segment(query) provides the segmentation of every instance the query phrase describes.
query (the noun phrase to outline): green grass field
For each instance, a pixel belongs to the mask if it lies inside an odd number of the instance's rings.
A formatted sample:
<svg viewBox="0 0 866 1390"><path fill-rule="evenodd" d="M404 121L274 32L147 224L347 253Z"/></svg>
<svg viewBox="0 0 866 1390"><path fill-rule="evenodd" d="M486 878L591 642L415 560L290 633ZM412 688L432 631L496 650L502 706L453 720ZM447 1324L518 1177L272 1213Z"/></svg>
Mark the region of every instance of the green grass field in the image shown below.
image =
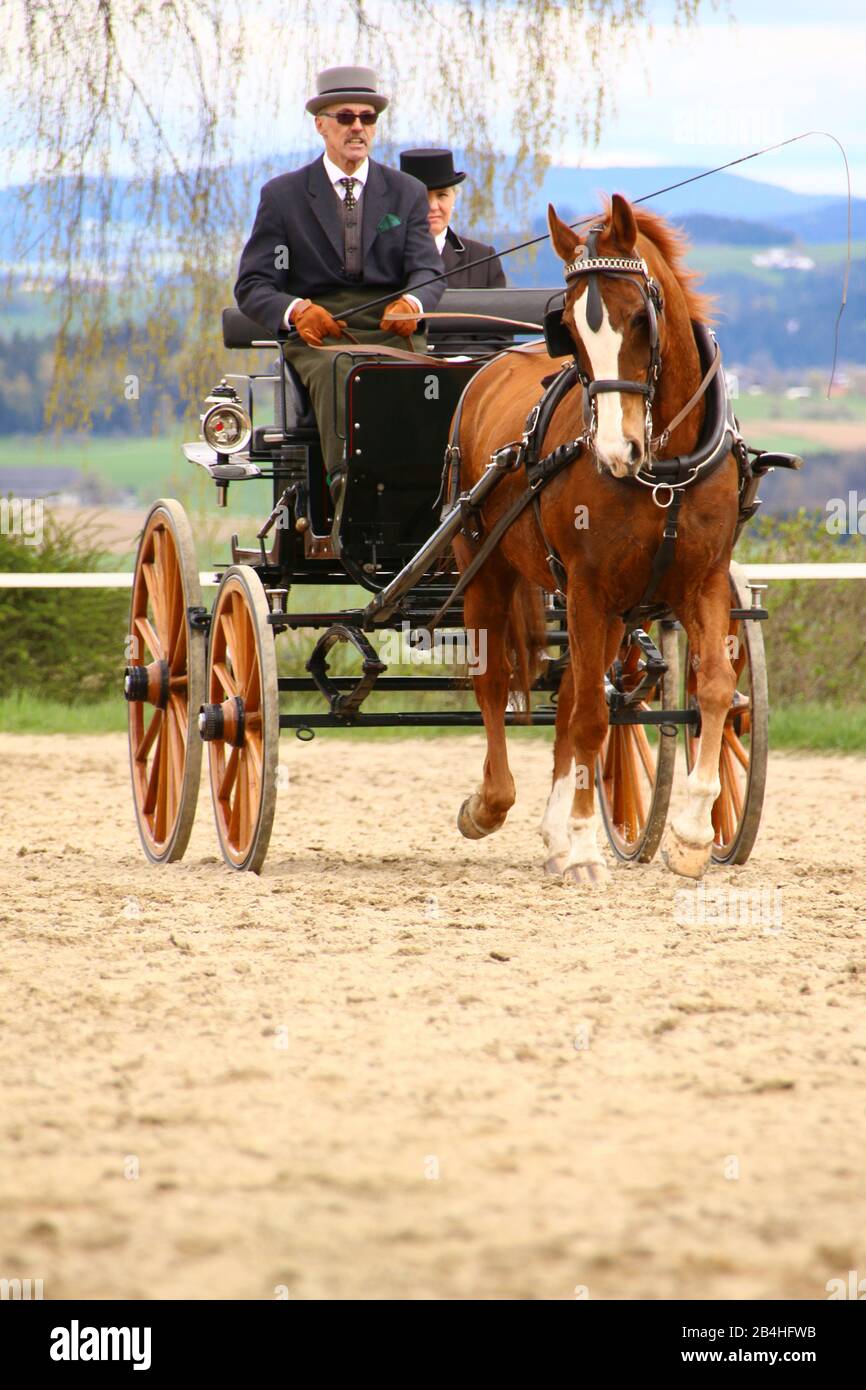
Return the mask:
<svg viewBox="0 0 866 1390"><path fill-rule="evenodd" d="M754 266L751 257L765 253L769 249L764 246L731 245L720 243L694 243L689 251L688 259L690 265L706 274L736 273L776 286L784 285L794 275L807 273L788 269ZM822 267L844 262L847 247L843 241L803 246L801 251ZM866 240L852 241L852 258L862 258L866 253ZM795 247L785 248L792 251Z"/></svg>
<svg viewBox="0 0 866 1390"><path fill-rule="evenodd" d="M828 400L825 394L826 382L823 378L819 388L813 388L813 395L803 399L790 399L783 394L767 392L761 395L753 395L742 391L735 403L736 413L742 424L753 419L770 419L795 428L798 420L829 422L862 422L866 427L866 396L853 393L843 396L835 396Z"/></svg>
<svg viewBox="0 0 866 1390"><path fill-rule="evenodd" d="M187 436L161 436L150 438L107 438L94 436L58 444L48 437L9 436L0 440L0 467L29 468L62 467L84 472L112 489L134 494L138 504L145 505L162 496L178 497L190 511L211 512L218 517L215 488L203 469L189 462L182 453L182 442L194 438L194 432ZM231 485L228 496L229 506L223 514L229 517L267 516L272 504L270 482L254 481ZM107 495L106 505L112 505Z"/></svg>

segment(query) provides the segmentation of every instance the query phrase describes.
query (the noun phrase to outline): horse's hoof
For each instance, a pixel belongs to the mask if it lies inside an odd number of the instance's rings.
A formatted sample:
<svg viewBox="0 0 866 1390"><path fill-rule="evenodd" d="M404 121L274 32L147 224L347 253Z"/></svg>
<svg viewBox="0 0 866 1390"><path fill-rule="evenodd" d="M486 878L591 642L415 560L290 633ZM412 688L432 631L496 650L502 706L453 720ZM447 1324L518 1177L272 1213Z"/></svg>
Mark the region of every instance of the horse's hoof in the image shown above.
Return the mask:
<svg viewBox="0 0 866 1390"><path fill-rule="evenodd" d="M552 877L561 878L567 865L567 853L560 853L562 854L552 856L545 862L544 867L545 873Z"/></svg>
<svg viewBox="0 0 866 1390"><path fill-rule="evenodd" d="M603 862L574 863L563 871L563 883L596 889L607 887L610 877L609 870Z"/></svg>
<svg viewBox="0 0 866 1390"><path fill-rule="evenodd" d="M710 861L711 853L711 841L702 845L695 844L684 840L671 823L667 828L661 852L663 860L670 870L680 876L697 879L702 877Z"/></svg>
<svg viewBox="0 0 866 1390"><path fill-rule="evenodd" d="M478 801L477 793L466 798L461 806L457 818L457 826L463 836L472 840L484 838L500 828L504 818L489 828L485 828L479 824L472 812L472 803Z"/></svg>

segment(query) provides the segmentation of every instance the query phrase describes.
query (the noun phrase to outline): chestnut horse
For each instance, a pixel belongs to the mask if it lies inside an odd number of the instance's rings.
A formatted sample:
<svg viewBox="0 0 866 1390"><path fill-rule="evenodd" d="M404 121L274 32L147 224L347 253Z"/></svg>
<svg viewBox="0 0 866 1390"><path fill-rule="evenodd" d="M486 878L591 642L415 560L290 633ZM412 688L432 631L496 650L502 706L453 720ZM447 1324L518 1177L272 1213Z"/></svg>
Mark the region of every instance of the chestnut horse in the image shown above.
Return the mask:
<svg viewBox="0 0 866 1390"><path fill-rule="evenodd" d="M631 480L647 459L646 399L638 393L607 389L598 394L592 444L547 484L540 494L542 525L564 567L570 661L561 684L555 731L553 785L541 826L548 872L578 884L601 884L609 877L597 840L593 769L609 725L603 676L617 655L625 628L621 617L644 596L667 517L649 488ZM709 861L714 834L710 811L720 791L719 762L723 727L737 681L726 644L729 628L729 568L738 513L738 465L732 453L712 473L683 490L673 562L659 582L655 597L668 603L687 630L702 718L699 754L688 779L686 807L668 826L662 852L670 869L699 878ZM530 506L513 523L465 591L465 627L487 632L487 666L473 681L488 740L482 784L461 806L458 828L471 839L499 830L516 796L507 756L504 716L516 668L531 676L532 653L545 647L541 589L556 589L539 524ZM589 250L592 256L643 258L663 294L657 321L660 365L652 408L654 432L659 435L696 392L702 375L690 320L707 322L709 306L683 262L684 242L665 220L614 195ZM647 383L651 362L648 305L635 278L628 274L568 277L563 318L586 379ZM471 381L465 393L459 435L464 489L477 482L495 451L521 436L527 415L543 393L542 379L551 372L551 358L542 352L511 351L494 360ZM584 433L583 389L577 384L559 403L543 441L544 454ZM675 457L695 450L704 416L702 397L657 451L657 458ZM487 531L527 485L522 468L508 474L483 504L482 519ZM551 205L548 216L552 246L566 264L584 255L585 241L559 219ZM461 535L454 543L458 566L464 570L473 556L471 543Z"/></svg>

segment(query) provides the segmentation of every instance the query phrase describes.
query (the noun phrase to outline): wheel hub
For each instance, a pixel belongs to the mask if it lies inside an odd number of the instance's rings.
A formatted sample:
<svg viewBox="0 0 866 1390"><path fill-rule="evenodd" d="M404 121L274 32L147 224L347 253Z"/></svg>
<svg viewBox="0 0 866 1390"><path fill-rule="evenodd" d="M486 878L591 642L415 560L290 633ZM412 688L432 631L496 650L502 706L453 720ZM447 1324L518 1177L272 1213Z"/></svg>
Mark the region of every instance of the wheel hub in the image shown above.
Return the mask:
<svg viewBox="0 0 866 1390"><path fill-rule="evenodd" d="M166 660L152 662L146 666L141 665L129 666L125 669L124 682L124 696L129 703L149 703L158 708L165 709L168 703L169 691L169 666Z"/></svg>
<svg viewBox="0 0 866 1390"><path fill-rule="evenodd" d="M198 721L199 732L203 742L224 741L234 747L240 748L244 745L245 729L244 701L239 697L232 697L221 703L208 704L201 706Z"/></svg>

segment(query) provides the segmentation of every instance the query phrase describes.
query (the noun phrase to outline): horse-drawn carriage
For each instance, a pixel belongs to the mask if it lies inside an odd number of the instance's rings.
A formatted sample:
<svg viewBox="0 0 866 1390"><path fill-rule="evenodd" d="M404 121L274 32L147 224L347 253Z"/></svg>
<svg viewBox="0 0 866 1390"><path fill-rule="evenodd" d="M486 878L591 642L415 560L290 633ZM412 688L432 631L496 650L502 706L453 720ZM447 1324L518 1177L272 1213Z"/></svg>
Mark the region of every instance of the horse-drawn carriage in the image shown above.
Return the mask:
<svg viewBox="0 0 866 1390"><path fill-rule="evenodd" d="M543 620L524 693L497 693L503 723L557 724L563 680L573 682L564 566L546 531L537 493L590 447L598 418L591 363L580 360L562 317L561 289L447 291L439 308L454 320L437 320L427 356L389 355L370 348L356 356L345 384L345 429L349 472L335 519L309 400L276 341L235 309L223 311L226 349L259 349L277 359L257 375L226 375L205 402L201 442L183 447L187 458L211 477L222 505L231 486L263 481L270 491L269 512L250 546L231 539L231 563L218 566L219 584L211 610L204 607L191 527L178 501L159 500L147 516L136 560L130 619L132 658L125 677L134 804L143 847L154 863L177 861L186 850L196 809L203 747L207 744L214 814L223 857L232 868L259 871L265 857L276 810L279 732L292 728L303 739L324 728L481 725L477 709L435 707L437 692L471 687L466 669L412 668L409 674L389 674L376 635L464 631L464 601L502 537L538 525L549 565ZM641 583L623 612L603 684L608 719L593 771L603 820L612 851L621 859L648 861L659 847L668 809L679 730L684 730L687 766L693 767L701 731L700 660L691 656L661 579L671 559L661 538L650 549L656 593ZM724 713L719 760L719 791L712 804L712 859L744 863L758 831L767 760L767 684L761 630L760 590L732 566L727 634L732 693ZM448 432L464 387L492 369L490 335L515 334L514 323L544 324L544 344L497 343L537 375L539 358L560 392L580 382L590 407L582 436L542 457L546 422L536 408L520 439L496 449L475 478L458 476L459 440ZM715 430L715 452L741 449L721 373L716 370L705 389L702 448ZM755 510L759 477L785 456L741 456L735 533ZM279 675L273 639L291 629L317 636L303 674ZM471 839L497 828L505 816L470 798L457 820ZM297 602L296 595L351 584L366 597L352 608ZM667 519L681 483L652 476L654 501ZM491 500L520 474L523 504L491 512ZM338 643L354 653L356 673L334 675L327 660ZM368 700L384 691L412 697L412 709L369 709ZM317 695L317 711L280 709L280 698ZM555 871L568 871L568 857L548 839ZM715 348L707 330L698 340L704 369ZM595 248L598 275L618 275L612 258L603 266ZM556 734L576 718L566 710ZM620 531L610 547L630 543ZM634 280L636 261L623 274Z"/></svg>

